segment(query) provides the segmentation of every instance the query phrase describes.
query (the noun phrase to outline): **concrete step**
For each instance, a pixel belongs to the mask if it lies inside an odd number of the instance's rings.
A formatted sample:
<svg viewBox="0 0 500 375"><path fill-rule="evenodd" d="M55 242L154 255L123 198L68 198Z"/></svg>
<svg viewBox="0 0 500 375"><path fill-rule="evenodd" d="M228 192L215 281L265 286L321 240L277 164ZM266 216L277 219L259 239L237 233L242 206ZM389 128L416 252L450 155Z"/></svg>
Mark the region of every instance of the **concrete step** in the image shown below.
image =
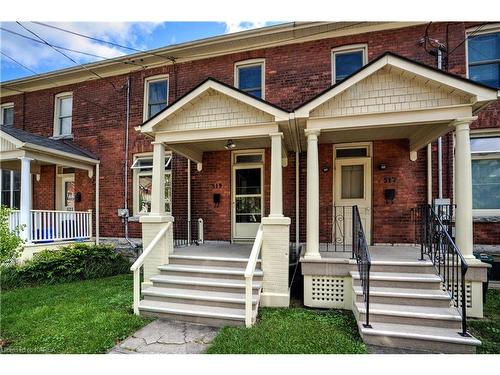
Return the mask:
<svg viewBox="0 0 500 375"><path fill-rule="evenodd" d="M175 253L169 256L169 263L173 265L181 265L204 266L225 267L246 268L248 262L248 258L234 257L216 257L212 256L192 255L184 255L179 253ZM260 258L257 262L257 268L260 268L261 261Z"/></svg>
<svg viewBox="0 0 500 375"><path fill-rule="evenodd" d="M461 326L461 317L456 308L450 307L440 307L418 306L402 305L386 304L370 303L369 320L374 322L400 324L422 326L449 328L459 330ZM353 302L354 314L358 322L366 322L366 307L364 302Z"/></svg>
<svg viewBox="0 0 500 375"><path fill-rule="evenodd" d="M245 304L245 294L243 289L240 293L232 293L216 291L210 291L191 289L174 288L166 287L148 287L143 290L142 294L145 300L161 301L165 302L180 303L196 305L201 305L217 307L238 308L244 308ZM254 294L252 300L253 305L256 305L259 299L258 295Z"/></svg>
<svg viewBox="0 0 500 375"><path fill-rule="evenodd" d="M405 273L428 274L435 274L436 271L433 263L429 260L420 261L416 259L411 261L372 261L371 272L399 273Z"/></svg>
<svg viewBox="0 0 500 375"><path fill-rule="evenodd" d="M448 293L441 290L427 289L400 288L378 287L370 287L370 303L381 304L412 305L438 307L450 307L451 299ZM356 297L356 302L364 302L363 291L361 286L354 286L353 290Z"/></svg>
<svg viewBox="0 0 500 375"><path fill-rule="evenodd" d="M150 278L150 280L153 284L154 287L165 287L185 289L226 292L231 293L240 293L245 291L245 279L234 279L218 278L202 277L163 275L157 275ZM262 282L254 280L253 283L253 293L257 295L262 286Z"/></svg>
<svg viewBox="0 0 500 375"><path fill-rule="evenodd" d="M172 264L158 266L161 275L184 276L194 277L213 278L236 279L244 279L245 268L226 267L216 266L181 265ZM256 268L253 278L255 280L261 280L263 276L262 270Z"/></svg>
<svg viewBox="0 0 500 375"><path fill-rule="evenodd" d="M139 310L142 316L146 316L184 321L213 326L240 326L245 324L245 312L243 308L238 309L232 308L197 305L147 300L141 300L139 304ZM256 315L256 310L254 307L254 319Z"/></svg>
<svg viewBox="0 0 500 375"><path fill-rule="evenodd" d="M358 324L359 330L365 344L415 350L421 350L433 353L475 353L476 347L482 343L474 337L464 337L459 334L459 330L439 327L427 327L403 324L372 322L371 324L372 328L365 328L362 324Z"/></svg>
<svg viewBox="0 0 500 375"><path fill-rule="evenodd" d="M388 272L370 272L370 287L390 287L412 289L410 288L419 289L440 289L441 278L435 274L404 273ZM350 274L353 280L353 285L357 286L361 285L359 272L355 271L351 271Z"/></svg>

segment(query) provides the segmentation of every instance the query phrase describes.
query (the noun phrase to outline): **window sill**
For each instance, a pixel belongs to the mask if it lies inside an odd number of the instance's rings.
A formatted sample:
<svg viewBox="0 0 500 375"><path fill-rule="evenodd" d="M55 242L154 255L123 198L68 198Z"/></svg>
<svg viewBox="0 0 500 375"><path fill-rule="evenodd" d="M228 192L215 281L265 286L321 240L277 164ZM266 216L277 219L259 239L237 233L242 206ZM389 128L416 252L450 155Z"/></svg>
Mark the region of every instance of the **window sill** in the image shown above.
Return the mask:
<svg viewBox="0 0 500 375"><path fill-rule="evenodd" d="M50 139L59 140L63 140L67 139L68 140L72 140L74 139L74 135L72 134L68 134L70 135L60 135L49 137Z"/></svg>
<svg viewBox="0 0 500 375"><path fill-rule="evenodd" d="M488 215L474 215L473 218L473 222L476 223L500 223L500 213L498 216Z"/></svg>

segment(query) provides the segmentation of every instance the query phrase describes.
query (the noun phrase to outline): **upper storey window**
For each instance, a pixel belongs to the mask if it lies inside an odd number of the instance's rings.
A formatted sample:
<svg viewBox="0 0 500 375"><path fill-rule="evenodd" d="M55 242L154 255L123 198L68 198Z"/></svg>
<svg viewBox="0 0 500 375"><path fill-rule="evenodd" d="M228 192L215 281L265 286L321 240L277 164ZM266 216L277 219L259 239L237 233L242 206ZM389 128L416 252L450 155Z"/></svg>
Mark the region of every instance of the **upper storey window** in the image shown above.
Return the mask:
<svg viewBox="0 0 500 375"><path fill-rule="evenodd" d="M146 78L145 82L145 86L144 109L144 121L145 121L154 116L161 111L167 107L168 103L168 94L169 86L168 75L161 75Z"/></svg>
<svg viewBox="0 0 500 375"><path fill-rule="evenodd" d="M496 29L492 29L480 34L470 35L467 38L468 75L471 80L496 88L500 88L500 25Z"/></svg>
<svg viewBox="0 0 500 375"><path fill-rule="evenodd" d="M241 90L249 94L259 98L264 99L265 95L265 61L261 59L257 60L251 60L240 62L235 65L235 86Z"/></svg>
<svg viewBox="0 0 500 375"><path fill-rule="evenodd" d="M14 117L14 104L12 103L6 103L1 105L0 118L0 124L3 125L7 126L11 126L13 125Z"/></svg>
<svg viewBox="0 0 500 375"><path fill-rule="evenodd" d="M332 76L333 84L340 82L364 66L367 60L367 46L363 44L359 45L355 45L339 47L332 50Z"/></svg>
<svg viewBox="0 0 500 375"><path fill-rule="evenodd" d="M54 136L68 136L72 134L72 116L73 96L71 92L57 94L55 98L54 121Z"/></svg>

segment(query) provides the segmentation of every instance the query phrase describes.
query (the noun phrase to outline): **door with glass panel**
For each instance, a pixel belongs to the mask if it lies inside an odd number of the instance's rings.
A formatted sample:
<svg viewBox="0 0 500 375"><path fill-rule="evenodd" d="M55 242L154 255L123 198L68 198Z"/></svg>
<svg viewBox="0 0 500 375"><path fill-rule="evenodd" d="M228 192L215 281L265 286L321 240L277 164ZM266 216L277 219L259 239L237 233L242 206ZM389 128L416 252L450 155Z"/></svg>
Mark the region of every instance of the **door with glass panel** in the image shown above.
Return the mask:
<svg viewBox="0 0 500 375"><path fill-rule="evenodd" d="M369 156L356 157L350 155L363 155L362 151L356 152L351 151L347 152L337 149L335 160L334 193L334 203L336 206L345 207L345 210L337 208L336 213L345 215L333 221L334 225L338 222L345 221L345 225L341 227L345 228L344 237L347 245L352 243L352 206L356 205L358 206L361 219L368 244L370 244L371 238L371 159ZM368 155L368 148L366 148L365 155Z"/></svg>
<svg viewBox="0 0 500 375"><path fill-rule="evenodd" d="M233 200L232 204L233 208L233 240L250 240L254 239L262 219L263 211L263 173L262 154L234 154L233 159Z"/></svg>

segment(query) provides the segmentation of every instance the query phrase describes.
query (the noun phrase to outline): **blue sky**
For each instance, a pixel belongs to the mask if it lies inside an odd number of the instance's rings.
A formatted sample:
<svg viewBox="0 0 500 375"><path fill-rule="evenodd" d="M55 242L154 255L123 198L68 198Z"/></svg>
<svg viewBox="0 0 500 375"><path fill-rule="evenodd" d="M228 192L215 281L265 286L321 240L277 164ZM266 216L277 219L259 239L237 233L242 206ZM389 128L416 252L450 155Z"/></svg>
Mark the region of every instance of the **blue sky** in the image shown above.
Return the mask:
<svg viewBox="0 0 500 375"><path fill-rule="evenodd" d="M97 42L34 23L24 21L20 23L28 29L24 29L14 22L0 22L1 26L4 30L0 30L0 51L4 54L0 54L0 82L33 75L29 70L23 68L11 60L7 56L11 57L37 73L42 73L75 65L74 63L48 46L27 39L9 32L5 30L9 30L36 39L36 35L30 34L29 29L51 44L103 57L109 58L131 53L132 51ZM49 24L96 38L139 49L151 49L198 39L275 24L281 22L236 22L166 22L162 23L142 22L58 22ZM103 60L99 58L68 51L62 51L79 63Z"/></svg>

